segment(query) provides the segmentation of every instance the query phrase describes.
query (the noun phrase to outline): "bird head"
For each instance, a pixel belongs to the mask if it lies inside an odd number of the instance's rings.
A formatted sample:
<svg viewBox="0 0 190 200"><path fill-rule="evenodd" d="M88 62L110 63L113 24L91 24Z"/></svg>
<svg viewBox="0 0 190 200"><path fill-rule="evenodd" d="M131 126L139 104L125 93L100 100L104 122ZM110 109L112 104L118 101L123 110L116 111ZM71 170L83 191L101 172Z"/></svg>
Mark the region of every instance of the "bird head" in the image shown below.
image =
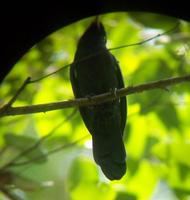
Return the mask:
<svg viewBox="0 0 190 200"><path fill-rule="evenodd" d="M90 25L84 33L80 39L79 42L78 46L89 47L105 47L106 43L106 33L103 25L99 20L97 16L96 18Z"/></svg>

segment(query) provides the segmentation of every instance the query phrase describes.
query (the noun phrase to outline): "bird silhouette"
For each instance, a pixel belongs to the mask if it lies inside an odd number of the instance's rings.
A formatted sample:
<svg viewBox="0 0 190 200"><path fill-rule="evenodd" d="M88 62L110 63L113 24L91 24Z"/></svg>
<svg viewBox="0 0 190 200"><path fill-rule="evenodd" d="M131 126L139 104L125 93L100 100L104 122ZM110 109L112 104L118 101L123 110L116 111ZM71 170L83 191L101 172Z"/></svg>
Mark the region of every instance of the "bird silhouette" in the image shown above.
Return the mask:
<svg viewBox="0 0 190 200"><path fill-rule="evenodd" d="M73 90L75 97L78 98L86 97L100 94L124 87L124 83L118 63L114 56L110 53L106 47L106 33L103 25L97 17L86 30L79 40L73 63L70 68L70 77ZM88 130L92 136L93 152L94 160L101 168L106 177L111 180L115 180L120 179L126 173L126 154L123 140L123 136L127 115L127 108L126 97L122 97L122 98L104 103L99 105L80 107L79 109L83 120Z"/></svg>

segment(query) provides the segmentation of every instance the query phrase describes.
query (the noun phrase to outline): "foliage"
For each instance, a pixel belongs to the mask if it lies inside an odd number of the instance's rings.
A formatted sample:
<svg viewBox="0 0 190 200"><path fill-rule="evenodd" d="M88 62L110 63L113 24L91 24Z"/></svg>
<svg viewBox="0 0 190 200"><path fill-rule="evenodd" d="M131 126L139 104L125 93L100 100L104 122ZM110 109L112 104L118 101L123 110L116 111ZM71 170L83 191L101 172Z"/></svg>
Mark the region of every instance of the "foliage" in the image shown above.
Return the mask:
<svg viewBox="0 0 190 200"><path fill-rule="evenodd" d="M70 199L74 200L85 199L123 200L172 199L188 200L190 193L190 161L189 157L190 151L190 125L189 120L190 106L190 87L186 83L178 86L174 86L165 90L155 90L128 96L128 118L125 133L125 142L127 153L127 174L119 181L108 181L92 159L91 138L78 113L68 118L73 109L67 109L45 113L14 117L0 118L0 138L1 152L0 167L5 170L0 175L0 190L5 184L7 190L18 199L35 199L40 200L45 199L49 200L53 199L62 200ZM157 38L142 45L119 49L112 51L118 60L127 86L189 73L190 53L189 41L190 27L187 22L181 21L178 29L169 34ZM34 78L40 77L72 62L78 39L93 18L88 18L58 30L30 49L16 65L1 86L0 104L4 105L12 96L28 75ZM174 27L179 20L163 16L146 13L111 13L100 16L107 32L108 47L114 47L139 42ZM69 77L69 67L56 74L33 84L28 85L13 105L27 105L64 100L73 98ZM4 169L6 165L41 138L49 134L53 130L53 134L38 143L29 154L20 157ZM72 143L86 135L89 137L76 143ZM6 199L2 192L0 199ZM49 153L61 148L53 154ZM55 125L60 125L54 131ZM42 158L35 160L36 156Z"/></svg>

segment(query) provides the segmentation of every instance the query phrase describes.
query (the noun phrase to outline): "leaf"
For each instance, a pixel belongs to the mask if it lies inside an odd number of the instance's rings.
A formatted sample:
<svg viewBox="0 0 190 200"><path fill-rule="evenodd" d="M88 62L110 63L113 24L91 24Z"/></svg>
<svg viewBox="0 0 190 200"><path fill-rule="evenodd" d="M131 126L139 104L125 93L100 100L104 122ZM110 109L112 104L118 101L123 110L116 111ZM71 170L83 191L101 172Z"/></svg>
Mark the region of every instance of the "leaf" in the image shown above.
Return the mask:
<svg viewBox="0 0 190 200"><path fill-rule="evenodd" d="M173 104L171 103L173 102L169 102L165 105L167 106L159 107L161 108L157 110L157 114L158 114L160 118L166 126L167 128L171 128L176 127L174 128L179 128L179 124L180 122L175 108Z"/></svg>
<svg viewBox="0 0 190 200"><path fill-rule="evenodd" d="M144 157L145 157L149 158L150 156L152 147L157 143L158 143L158 139L154 137L148 137L146 141L146 146L144 152Z"/></svg>
<svg viewBox="0 0 190 200"><path fill-rule="evenodd" d="M125 142L126 143L127 143L130 137L131 130L131 126L130 123L128 123L125 128L123 138Z"/></svg>
<svg viewBox="0 0 190 200"><path fill-rule="evenodd" d="M25 136L19 135L17 135L9 133L9 134L4 135L4 138L6 145L10 147L20 151L21 152L23 152L32 147L38 142L38 140L32 137ZM44 151L40 145L38 145L31 149L28 153L24 154L24 156L31 160L34 160L34 162L41 163L45 162L47 159L47 157Z"/></svg>
<svg viewBox="0 0 190 200"><path fill-rule="evenodd" d="M29 200L23 191L22 191L18 189L5 189L6 191L7 196L6 194L6 196L11 198L13 200Z"/></svg>
<svg viewBox="0 0 190 200"><path fill-rule="evenodd" d="M144 13L132 12L128 15L130 15L132 19L141 24L147 27L148 28L158 29L162 29L166 30L170 29L177 24L178 20L178 19L164 15L161 15L149 13Z"/></svg>
<svg viewBox="0 0 190 200"><path fill-rule="evenodd" d="M70 198L68 199L77 200L97 200L107 200L114 199L115 193L112 189L112 187L108 184L100 183L96 184L98 183L89 182L87 185L85 182L81 182L78 186L79 187L74 188L70 193Z"/></svg>
<svg viewBox="0 0 190 200"><path fill-rule="evenodd" d="M128 157L127 160L127 170L129 170L131 176L135 175L135 174L137 171L139 167L139 162L141 161L137 160L136 160L130 157Z"/></svg>
<svg viewBox="0 0 190 200"><path fill-rule="evenodd" d="M136 196L133 194L132 194L125 192L118 192L116 196L115 200L137 200L137 196Z"/></svg>
<svg viewBox="0 0 190 200"><path fill-rule="evenodd" d="M180 163L178 163L178 165L180 177L182 180L182 181L186 181L184 180L186 179L188 174L189 174L190 168L190 166Z"/></svg>
<svg viewBox="0 0 190 200"><path fill-rule="evenodd" d="M184 197L188 197L190 194L190 190L182 188L173 188L173 190L175 193L179 198L179 199L183 199Z"/></svg>
<svg viewBox="0 0 190 200"><path fill-rule="evenodd" d="M75 159L71 167L69 174L69 187L72 189L78 186L81 182L86 182L84 183L88 184L88 182L92 182L97 183L98 179L98 172L97 168L94 163L90 160L86 158L82 157L80 157Z"/></svg>
<svg viewBox="0 0 190 200"><path fill-rule="evenodd" d="M130 81L134 84L138 84L153 80L155 79L154 77L156 76L156 72L159 67L160 63L157 59L151 57L146 59L145 59L141 62L139 66L136 70L135 72L135 76L131 77L131 80Z"/></svg>
<svg viewBox="0 0 190 200"><path fill-rule="evenodd" d="M30 192L35 191L33 192L38 191L39 191L43 189L48 187L48 188L54 185L54 182L52 181L48 181L44 182L33 180L30 178L25 177L23 176L19 176L15 175L13 183L16 187L23 190L24 191L32 191Z"/></svg>
<svg viewBox="0 0 190 200"><path fill-rule="evenodd" d="M190 161L189 157L190 153L190 143L188 142L184 139L182 139L178 138L178 139L173 141L170 146L170 151L172 155L172 158L176 160L180 163L185 165L190 166Z"/></svg>

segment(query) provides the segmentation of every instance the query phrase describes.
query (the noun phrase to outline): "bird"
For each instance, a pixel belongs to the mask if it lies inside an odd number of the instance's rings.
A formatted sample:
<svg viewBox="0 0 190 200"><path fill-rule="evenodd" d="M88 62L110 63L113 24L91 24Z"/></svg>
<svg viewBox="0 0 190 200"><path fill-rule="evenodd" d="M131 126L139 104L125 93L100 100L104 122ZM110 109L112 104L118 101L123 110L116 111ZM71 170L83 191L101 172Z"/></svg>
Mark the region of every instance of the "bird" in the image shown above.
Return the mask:
<svg viewBox="0 0 190 200"><path fill-rule="evenodd" d="M70 67L70 80L75 98L89 97L107 92L113 91L124 87L124 82L118 62L114 56L109 51L106 46L107 38L105 29L103 24L97 16L87 28L79 39L73 61ZM92 142L93 156L95 161L100 167L106 177L110 180L118 180L122 178L126 172L126 153L123 138L127 117L127 100L125 96L118 99L97 105L79 107L80 114L84 123L92 137Z"/></svg>

